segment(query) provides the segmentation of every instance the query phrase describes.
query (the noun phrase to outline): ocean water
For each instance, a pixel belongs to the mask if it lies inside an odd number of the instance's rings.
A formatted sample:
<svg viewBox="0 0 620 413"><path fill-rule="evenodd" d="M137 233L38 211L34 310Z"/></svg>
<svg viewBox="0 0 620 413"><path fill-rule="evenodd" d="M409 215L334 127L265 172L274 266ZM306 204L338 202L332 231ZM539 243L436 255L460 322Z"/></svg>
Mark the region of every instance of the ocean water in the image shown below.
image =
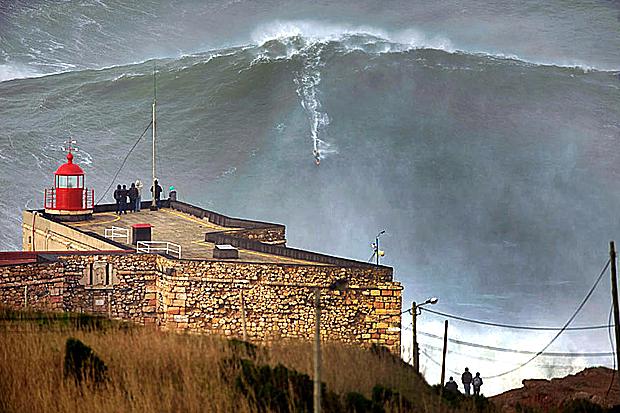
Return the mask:
<svg viewBox="0 0 620 413"><path fill-rule="evenodd" d="M154 68L157 73L158 125L158 176L165 187L176 186L180 199L232 215L286 223L289 245L367 261L372 253L370 244L381 229L385 264L394 267L396 278L404 284L404 309L433 295L441 299L432 309L475 319L522 325L562 326L580 303L608 258L608 242L620 236L620 150L620 4L616 1L482 2L474 1L308 2L268 1L164 2L146 1L137 6L114 0L0 1L0 191L0 249L20 249L22 209L42 207L44 188L52 185L53 172L64 159L63 142L71 136L79 142L76 159L85 170L87 184L102 196L125 155L150 121ZM589 365L613 365L612 357L540 357L524 368L501 378L485 380L483 393L492 394L519 385L524 378L561 376ZM450 321L450 337L485 345L539 351L555 333L509 330ZM487 377L509 370L529 357L450 344L447 367L459 373L466 365ZM609 352L607 330L565 332L548 350L559 352ZM607 324L610 304L609 280L605 277L573 325ZM117 179L121 183L150 177L150 142L146 136L138 145ZM441 341L423 335L421 360L429 382L438 382ZM418 319L421 331L443 335L443 318L426 312ZM408 358L412 332L403 330L404 358ZM316 145L322 162L317 168L312 153Z"/></svg>

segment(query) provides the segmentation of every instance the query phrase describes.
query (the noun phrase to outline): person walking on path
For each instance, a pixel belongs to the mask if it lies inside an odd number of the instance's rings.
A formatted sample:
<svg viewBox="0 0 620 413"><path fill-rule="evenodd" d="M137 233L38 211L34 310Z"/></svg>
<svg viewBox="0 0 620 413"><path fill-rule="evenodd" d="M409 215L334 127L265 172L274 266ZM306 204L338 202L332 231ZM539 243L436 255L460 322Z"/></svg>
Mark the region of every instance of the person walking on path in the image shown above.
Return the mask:
<svg viewBox="0 0 620 413"><path fill-rule="evenodd" d="M138 213L141 209L141 205L142 193L143 185L140 179L136 179L135 186L137 190L138 194L138 195L135 202L136 202L135 209Z"/></svg>
<svg viewBox="0 0 620 413"><path fill-rule="evenodd" d="M129 207L131 212L137 212L136 209L136 200L138 196L138 191L135 185L135 183L131 183L131 186L128 191L129 203Z"/></svg>
<svg viewBox="0 0 620 413"><path fill-rule="evenodd" d="M458 393L458 384L454 381L453 377L450 377L448 382L445 385L445 389L453 393Z"/></svg>
<svg viewBox="0 0 620 413"><path fill-rule="evenodd" d="M120 201L120 213L122 213L126 214L127 204L127 197L128 191L126 187L126 185L123 185L121 190L119 191Z"/></svg>
<svg viewBox="0 0 620 413"><path fill-rule="evenodd" d="M154 188L152 185L151 190L151 191L156 201L157 207L160 208L160 200L161 194L163 190L161 186L159 185L158 180L154 180Z"/></svg>
<svg viewBox="0 0 620 413"><path fill-rule="evenodd" d="M116 202L116 214L120 215L121 211L120 206L120 194L122 190L121 187L121 185L119 184L113 194L113 196Z"/></svg>
<svg viewBox="0 0 620 413"><path fill-rule="evenodd" d="M480 394L480 388L483 383L482 379L479 372L478 371L472 381L473 389L473 394L479 396Z"/></svg>
<svg viewBox="0 0 620 413"><path fill-rule="evenodd" d="M472 374L470 373L468 368L466 367L464 372L462 375L462 381L464 388L465 394L469 396L470 394L471 385L472 381Z"/></svg>

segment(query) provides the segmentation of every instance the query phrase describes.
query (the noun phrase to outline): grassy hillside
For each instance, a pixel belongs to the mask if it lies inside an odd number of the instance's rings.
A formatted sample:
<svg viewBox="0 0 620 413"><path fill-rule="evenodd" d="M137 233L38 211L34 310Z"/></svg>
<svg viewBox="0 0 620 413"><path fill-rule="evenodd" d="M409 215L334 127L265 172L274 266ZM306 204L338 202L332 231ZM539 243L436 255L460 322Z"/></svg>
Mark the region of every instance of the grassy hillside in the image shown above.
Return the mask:
<svg viewBox="0 0 620 413"><path fill-rule="evenodd" d="M163 332L83 315L30 313L0 310L0 411L5 412L165 412L169 411L200 412L312 411L312 344L305 342L276 343L267 348L211 336ZM407 365L389 354L337 344L324 344L323 352L324 411L414 412L476 411L474 401L443 400ZM75 338L91 348L95 355L105 363L104 380L97 384L90 380L77 381L66 375L66 347L68 338Z"/></svg>

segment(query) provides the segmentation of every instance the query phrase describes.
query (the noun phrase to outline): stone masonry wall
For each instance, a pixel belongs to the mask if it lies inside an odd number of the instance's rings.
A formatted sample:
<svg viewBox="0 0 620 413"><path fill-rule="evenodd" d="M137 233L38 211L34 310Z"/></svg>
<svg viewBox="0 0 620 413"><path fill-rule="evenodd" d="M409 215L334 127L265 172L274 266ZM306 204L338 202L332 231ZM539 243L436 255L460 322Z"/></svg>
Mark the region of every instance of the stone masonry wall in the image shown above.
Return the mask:
<svg viewBox="0 0 620 413"><path fill-rule="evenodd" d="M67 290L71 292L65 295L64 303L66 311L89 312L106 315L112 318L133 321L142 324L156 324L157 317L156 286L156 280L158 275L157 256L151 255L123 254L116 255L74 256L61 258L64 268ZM100 266L109 265L109 283L91 283L88 277L91 264L96 264Z"/></svg>
<svg viewBox="0 0 620 413"><path fill-rule="evenodd" d="M47 264L35 264L26 264L0 267L0 303L9 307L16 308L23 308L27 306L36 310L54 310L58 311L63 310L64 282L64 278L62 274L62 267L59 263Z"/></svg>
<svg viewBox="0 0 620 413"><path fill-rule="evenodd" d="M269 227L265 228L261 228L241 229L222 231L222 234L230 235L255 241L274 244L285 244L286 242L284 231L283 227Z"/></svg>
<svg viewBox="0 0 620 413"><path fill-rule="evenodd" d="M242 294L245 311L247 338L253 341L269 341L294 338L311 339L314 331L314 288L321 288L322 318L322 335L323 339L368 345L374 343L385 346L398 355L400 350L401 285L392 281L391 269L386 267L352 267L175 260L148 254L66 255L53 264L28 264L0 267L0 303L14 307L29 306L33 308L95 313L144 324L155 324L167 330L185 330L218 334L231 337L242 337ZM345 278L349 281L348 291L329 291L326 287L335 280ZM23 300L26 287L27 303Z"/></svg>

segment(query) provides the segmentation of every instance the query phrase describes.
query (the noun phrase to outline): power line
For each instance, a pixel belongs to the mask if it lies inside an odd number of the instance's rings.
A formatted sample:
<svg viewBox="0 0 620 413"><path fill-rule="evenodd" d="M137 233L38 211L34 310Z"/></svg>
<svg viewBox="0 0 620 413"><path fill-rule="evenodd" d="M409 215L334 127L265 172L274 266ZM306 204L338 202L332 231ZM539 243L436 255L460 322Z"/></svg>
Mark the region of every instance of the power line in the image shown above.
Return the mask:
<svg viewBox="0 0 620 413"><path fill-rule="evenodd" d="M450 349L449 354L463 356L469 359L473 359L492 362L496 362L512 364L517 364L513 361L500 359L492 357L486 357L478 355L468 354L451 350ZM574 368L577 366L565 364L536 364L533 366L544 368ZM433 346L428 344L420 343L421 346L431 350L438 351L442 351L443 349L437 346Z"/></svg>
<svg viewBox="0 0 620 413"><path fill-rule="evenodd" d="M120 166L116 172L109 185L106 190L96 203L97 206L103 199L113 185L117 177L124 166L128 158L132 152L146 133L153 123L152 120L125 156Z"/></svg>
<svg viewBox="0 0 620 413"><path fill-rule="evenodd" d="M426 350L422 350L422 352L421 353L426 356L429 360L440 367L442 367L441 363L437 361L426 352ZM447 368L447 370L456 375L462 374L450 368ZM440 384L443 386L443 383Z"/></svg>
<svg viewBox="0 0 620 413"><path fill-rule="evenodd" d="M601 280L605 272L609 266L611 262L611 258L607 260L607 261L594 284L573 314L568 320L560 331L537 353L525 362L518 366L514 368L509 370L493 376L487 377L489 379L497 378L511 373L525 366L542 354L564 331L576 317L587 302L591 296Z"/></svg>
<svg viewBox="0 0 620 413"><path fill-rule="evenodd" d="M447 338L450 342L461 345L489 350L521 354L535 354L538 353L534 351L518 350L507 348L489 346L471 342L451 338ZM606 357L616 354L612 352L592 352L586 353L566 352L562 353L554 352L545 352L540 355L552 357ZM418 331L418 334L429 337L443 340L444 337L423 331ZM401 329L410 331L412 330L411 326L406 326Z"/></svg>
<svg viewBox="0 0 620 413"><path fill-rule="evenodd" d="M561 328L563 327L549 327L527 326L514 325L471 319L437 311L422 307L421 310L441 316L466 322L490 326L514 329L545 331L560 331L558 330L566 331L570 330L572 331L583 330L606 329L613 326L609 324L607 325L585 326Z"/></svg>
<svg viewBox="0 0 620 413"><path fill-rule="evenodd" d="M541 352L520 350L484 345L460 340L451 338L448 338L448 341L457 344L478 348L495 351L520 354L537 355L535 354L553 357L605 357L613 355L613 352L586 352L582 353L566 352ZM418 331L418 334L438 339L444 339L441 336L421 331Z"/></svg>
<svg viewBox="0 0 620 413"><path fill-rule="evenodd" d="M613 364L612 375L608 389L606 393L605 398L607 398L611 390L615 378L616 370L616 358L617 357L613 357ZM612 333L611 326L608 330L608 334L611 348L613 352L614 356L615 356L615 349L614 342L612 337ZM608 322L610 325L612 316L613 308L613 303L611 304L609 313Z"/></svg>

